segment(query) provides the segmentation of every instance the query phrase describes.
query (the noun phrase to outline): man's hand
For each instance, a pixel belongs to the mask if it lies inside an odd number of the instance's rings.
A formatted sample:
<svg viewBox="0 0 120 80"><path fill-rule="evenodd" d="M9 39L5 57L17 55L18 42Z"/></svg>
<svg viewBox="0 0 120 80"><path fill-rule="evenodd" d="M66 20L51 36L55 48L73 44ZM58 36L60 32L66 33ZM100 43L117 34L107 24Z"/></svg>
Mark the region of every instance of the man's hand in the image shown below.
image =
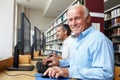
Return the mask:
<svg viewBox="0 0 120 80"><path fill-rule="evenodd" d="M45 58L45 59L43 59L43 61L42 61L44 65L48 62L49 64L48 64L49 66L59 66L59 59L57 57L54 57L54 56L53 57ZM50 62L50 63L49 62Z"/></svg>
<svg viewBox="0 0 120 80"><path fill-rule="evenodd" d="M64 77L68 77L68 69L66 68L61 68L57 66L53 66L55 67L51 67L46 70L43 75L47 75L51 78L58 78L60 76Z"/></svg>

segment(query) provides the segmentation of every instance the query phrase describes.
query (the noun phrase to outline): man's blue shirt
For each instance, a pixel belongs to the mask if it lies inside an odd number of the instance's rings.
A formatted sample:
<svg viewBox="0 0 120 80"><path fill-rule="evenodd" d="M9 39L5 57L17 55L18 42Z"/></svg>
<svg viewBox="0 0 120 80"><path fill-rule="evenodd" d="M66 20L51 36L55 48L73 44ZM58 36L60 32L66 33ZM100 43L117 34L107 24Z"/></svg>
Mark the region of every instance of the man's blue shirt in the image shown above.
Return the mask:
<svg viewBox="0 0 120 80"><path fill-rule="evenodd" d="M111 41L105 36L104 35L104 34L96 30L91 26L92 27L90 27L81 33L80 34L74 41L73 45L70 51L71 53L70 52L70 57L69 61L63 60L60 61L60 66L64 67L65 66L69 66L67 65L71 66L68 68L69 76L69 77L73 78L77 78L85 80L113 80L114 68L114 54L113 45Z"/></svg>

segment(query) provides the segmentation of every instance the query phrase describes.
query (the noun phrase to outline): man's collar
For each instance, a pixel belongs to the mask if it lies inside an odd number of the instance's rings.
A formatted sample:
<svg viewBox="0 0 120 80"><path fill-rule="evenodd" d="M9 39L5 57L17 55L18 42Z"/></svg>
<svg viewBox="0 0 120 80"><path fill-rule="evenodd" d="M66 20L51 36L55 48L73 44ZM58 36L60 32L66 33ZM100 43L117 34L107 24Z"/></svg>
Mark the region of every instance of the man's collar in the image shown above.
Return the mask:
<svg viewBox="0 0 120 80"><path fill-rule="evenodd" d="M86 36L95 29L91 26L79 34L79 36L77 37L77 41L78 40Z"/></svg>

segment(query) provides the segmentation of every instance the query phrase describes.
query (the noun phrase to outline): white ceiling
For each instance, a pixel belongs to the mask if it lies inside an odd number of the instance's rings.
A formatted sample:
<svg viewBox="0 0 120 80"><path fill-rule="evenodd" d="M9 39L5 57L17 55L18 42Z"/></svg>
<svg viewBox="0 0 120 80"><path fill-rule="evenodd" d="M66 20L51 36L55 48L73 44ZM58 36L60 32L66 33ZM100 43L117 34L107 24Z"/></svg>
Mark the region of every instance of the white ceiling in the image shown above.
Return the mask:
<svg viewBox="0 0 120 80"><path fill-rule="evenodd" d="M24 6L28 8L37 9L43 10L44 11L43 15L49 17L58 17L56 16L61 15L59 14L65 10L73 1L74 1L76 0L16 0L17 3Z"/></svg>

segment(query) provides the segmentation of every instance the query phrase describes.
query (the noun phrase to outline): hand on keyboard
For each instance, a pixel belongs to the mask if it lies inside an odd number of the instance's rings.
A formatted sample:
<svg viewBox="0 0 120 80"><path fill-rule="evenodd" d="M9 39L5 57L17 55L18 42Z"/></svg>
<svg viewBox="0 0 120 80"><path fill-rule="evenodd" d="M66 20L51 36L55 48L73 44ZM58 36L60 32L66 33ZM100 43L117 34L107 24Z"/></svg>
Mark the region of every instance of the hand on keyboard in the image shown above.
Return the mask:
<svg viewBox="0 0 120 80"><path fill-rule="evenodd" d="M49 68L48 64L45 65L44 66L42 62L38 61L36 64L36 68L38 73L43 73Z"/></svg>

